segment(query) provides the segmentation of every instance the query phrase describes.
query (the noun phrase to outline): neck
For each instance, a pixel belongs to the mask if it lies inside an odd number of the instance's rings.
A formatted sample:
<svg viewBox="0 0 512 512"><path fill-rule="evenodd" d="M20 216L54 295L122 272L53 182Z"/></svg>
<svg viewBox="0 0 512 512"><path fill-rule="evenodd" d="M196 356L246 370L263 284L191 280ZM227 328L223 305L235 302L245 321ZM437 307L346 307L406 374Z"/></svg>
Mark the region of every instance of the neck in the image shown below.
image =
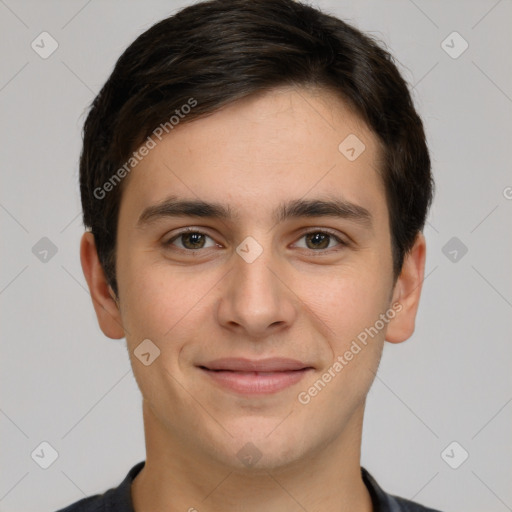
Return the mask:
<svg viewBox="0 0 512 512"><path fill-rule="evenodd" d="M247 512L260 512L264 506L265 512L301 511L316 512L373 512L371 497L361 477L360 464L360 449L364 403L355 413L340 436L327 442L302 460L271 468L248 468L244 470L227 466L200 453L193 452L193 447L185 447L169 437L169 433L153 414L148 404L144 400L143 409L146 443L146 463L132 484L131 492L135 512L148 512L156 510L199 512L234 512L242 509Z"/></svg>

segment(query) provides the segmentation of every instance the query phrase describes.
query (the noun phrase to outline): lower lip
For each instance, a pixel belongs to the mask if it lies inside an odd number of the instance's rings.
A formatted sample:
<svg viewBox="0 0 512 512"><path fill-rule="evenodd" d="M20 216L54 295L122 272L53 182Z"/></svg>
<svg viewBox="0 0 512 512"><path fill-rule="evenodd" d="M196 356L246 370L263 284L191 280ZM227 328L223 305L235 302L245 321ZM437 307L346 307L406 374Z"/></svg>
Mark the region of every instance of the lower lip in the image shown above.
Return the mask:
<svg viewBox="0 0 512 512"><path fill-rule="evenodd" d="M244 394L268 394L277 392L299 382L311 368L301 370L273 372L247 372L225 371L218 371L202 369L205 372L218 384L233 391Z"/></svg>

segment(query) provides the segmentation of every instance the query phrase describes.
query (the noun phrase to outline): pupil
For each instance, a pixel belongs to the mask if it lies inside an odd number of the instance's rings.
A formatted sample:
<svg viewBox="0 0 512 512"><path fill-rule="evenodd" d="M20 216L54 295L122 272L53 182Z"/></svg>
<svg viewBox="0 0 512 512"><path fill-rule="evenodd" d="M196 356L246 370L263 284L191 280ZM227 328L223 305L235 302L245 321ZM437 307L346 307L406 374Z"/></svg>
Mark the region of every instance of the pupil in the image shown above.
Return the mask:
<svg viewBox="0 0 512 512"><path fill-rule="evenodd" d="M328 235L321 233L313 233L315 234L308 235L308 240L313 242L314 246L314 248L325 248L328 246L329 240L329 235Z"/></svg>
<svg viewBox="0 0 512 512"><path fill-rule="evenodd" d="M185 246L192 246L192 248L201 248L203 244L200 243L205 241L203 240L202 239L203 235L199 233L190 233L184 235Z"/></svg>

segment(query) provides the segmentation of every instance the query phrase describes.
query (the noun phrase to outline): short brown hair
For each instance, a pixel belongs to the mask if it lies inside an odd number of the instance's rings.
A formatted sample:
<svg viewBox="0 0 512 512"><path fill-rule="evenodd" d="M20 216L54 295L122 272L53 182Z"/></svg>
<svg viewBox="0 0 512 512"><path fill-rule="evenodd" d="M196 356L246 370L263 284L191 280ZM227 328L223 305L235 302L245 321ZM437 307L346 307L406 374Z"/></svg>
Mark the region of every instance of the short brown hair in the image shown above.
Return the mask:
<svg viewBox="0 0 512 512"><path fill-rule="evenodd" d="M422 122L414 107L407 85L398 70L392 57L376 40L343 21L306 4L292 0L211 0L192 5L159 22L138 37L119 58L111 75L93 102L84 126L84 140L80 163L80 183L84 225L94 234L98 255L109 283L117 294L115 259L117 225L123 183L112 185L112 179L139 146L157 127L169 120L170 116L193 98L196 104L180 121L187 122L215 112L227 103L281 85L312 85L336 91L350 105L376 136L384 149L380 172L385 186L391 232L394 279L400 274L404 258L424 225L434 190L430 159ZM108 193L98 194L109 181Z"/></svg>

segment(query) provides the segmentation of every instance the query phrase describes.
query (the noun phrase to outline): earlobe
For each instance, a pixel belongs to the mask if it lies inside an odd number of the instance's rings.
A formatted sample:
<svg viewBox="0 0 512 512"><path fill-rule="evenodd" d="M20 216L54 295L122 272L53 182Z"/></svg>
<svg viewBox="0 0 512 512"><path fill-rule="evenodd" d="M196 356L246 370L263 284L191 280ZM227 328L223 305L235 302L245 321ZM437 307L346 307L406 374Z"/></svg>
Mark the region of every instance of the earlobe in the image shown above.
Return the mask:
<svg viewBox="0 0 512 512"><path fill-rule="evenodd" d="M119 339L124 337L124 331L118 301L112 289L108 283L97 253L94 235L90 232L85 232L82 237L80 248L80 256L82 267L89 289L100 328L107 337L114 339Z"/></svg>
<svg viewBox="0 0 512 512"><path fill-rule="evenodd" d="M405 257L401 273L396 282L393 293L392 304L397 312L395 317L389 322L386 334L386 341L393 343L399 343L405 341L411 337L415 328L415 320L418 308L424 277L424 272L426 256L426 244L424 236L420 231L417 236L414 245L410 251Z"/></svg>

